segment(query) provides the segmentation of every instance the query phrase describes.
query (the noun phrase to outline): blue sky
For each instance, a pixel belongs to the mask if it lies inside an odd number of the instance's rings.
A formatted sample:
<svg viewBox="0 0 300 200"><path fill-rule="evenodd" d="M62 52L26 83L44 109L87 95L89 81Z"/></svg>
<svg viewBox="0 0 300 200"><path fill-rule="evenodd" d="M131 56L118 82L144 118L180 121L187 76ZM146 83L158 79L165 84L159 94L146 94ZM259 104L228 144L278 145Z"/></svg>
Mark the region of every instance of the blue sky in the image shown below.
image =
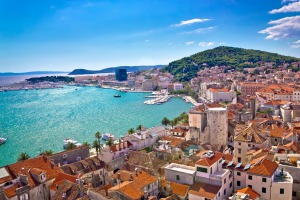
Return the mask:
<svg viewBox="0 0 300 200"><path fill-rule="evenodd" d="M223 45L263 50L293 56L300 57L300 0L182 0L119 0L103 1L83 0L79 1L45 0L0 0L0 72L18 72L44 70L70 71L76 68L97 69L122 65L143 65L164 64L201 51Z"/></svg>

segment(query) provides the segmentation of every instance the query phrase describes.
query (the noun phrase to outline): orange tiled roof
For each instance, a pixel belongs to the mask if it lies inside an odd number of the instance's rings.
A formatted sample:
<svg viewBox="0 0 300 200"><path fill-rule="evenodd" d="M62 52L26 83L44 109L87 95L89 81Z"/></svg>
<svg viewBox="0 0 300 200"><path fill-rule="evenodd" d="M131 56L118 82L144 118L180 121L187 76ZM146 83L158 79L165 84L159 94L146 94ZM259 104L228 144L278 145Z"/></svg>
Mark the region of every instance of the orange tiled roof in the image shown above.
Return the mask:
<svg viewBox="0 0 300 200"><path fill-rule="evenodd" d="M170 141L169 145L172 146L178 146L185 140L181 138L167 136L163 136L162 139L163 140Z"/></svg>
<svg viewBox="0 0 300 200"><path fill-rule="evenodd" d="M212 165L220 159L222 158L222 155L218 154L214 154L213 156L209 158L209 157L202 158L198 160L195 164L205 166L210 166Z"/></svg>
<svg viewBox="0 0 300 200"><path fill-rule="evenodd" d="M223 107L221 104L217 103L210 103L205 105L209 108L216 108Z"/></svg>
<svg viewBox="0 0 300 200"><path fill-rule="evenodd" d="M76 176L74 176L64 173L59 173L55 180L53 182L51 186L50 185L50 190L52 190L56 191L56 183L59 187L63 182L65 180L67 180L73 183L77 182L76 181Z"/></svg>
<svg viewBox="0 0 300 200"><path fill-rule="evenodd" d="M237 135L234 139L236 141L249 142L262 144L266 139L260 135L261 131L254 123L250 123L248 127L239 133Z"/></svg>
<svg viewBox="0 0 300 200"><path fill-rule="evenodd" d="M237 192L245 194L249 194L251 199L255 199L261 196L260 195L260 194L256 192L252 189L248 187L244 187L246 188L243 188L239 190L237 190Z"/></svg>
<svg viewBox="0 0 300 200"><path fill-rule="evenodd" d="M223 88L217 89L210 88L209 90L214 93L217 92L227 92L230 91L226 88Z"/></svg>
<svg viewBox="0 0 300 200"><path fill-rule="evenodd" d="M262 159L259 163L250 168L247 172L249 173L256 174L264 176L272 176L277 169L278 165L276 162L270 161L266 159Z"/></svg>
<svg viewBox="0 0 300 200"><path fill-rule="evenodd" d="M270 129L270 135L271 137L275 137L279 138L283 137L286 132L287 134L287 130L284 128L277 125L273 124Z"/></svg>
<svg viewBox="0 0 300 200"><path fill-rule="evenodd" d="M19 186L15 184L15 185L12 186L8 188L4 189L4 192L7 197L10 198L14 197L16 194L16 190Z"/></svg>
<svg viewBox="0 0 300 200"><path fill-rule="evenodd" d="M127 141L123 142L119 144L115 144L111 146L110 145L110 150L113 152L119 151L117 150L117 146L119 146L119 150L126 149L125 144L126 143L127 143L127 148L128 148L133 145L128 141ZM121 144L123 144L123 148L121 148Z"/></svg>
<svg viewBox="0 0 300 200"><path fill-rule="evenodd" d="M42 174L42 173L46 173L46 171L41 169L36 168L32 168L31 170L30 168L30 173L34 174L38 176Z"/></svg>
<svg viewBox="0 0 300 200"><path fill-rule="evenodd" d="M130 179L130 174L132 174L132 178L134 182L135 182L140 186L138 187L142 188L150 184L151 183L155 182L158 179L154 176L150 175L150 174L145 172L141 170L138 170L138 172L132 172L125 170L120 170L112 176L116 179L118 178L118 174L120 174L120 180L125 181L129 181Z"/></svg>
<svg viewBox="0 0 300 200"><path fill-rule="evenodd" d="M22 161L9 165L7 166L16 177L20 175L20 174L24 174L27 175L28 180L30 188L32 188L40 184L41 183L36 182L32 176L30 174L30 169L34 168L45 171L46 173L46 179L49 180L54 179L61 171L56 165L52 164L48 158L43 156L38 157Z"/></svg>
<svg viewBox="0 0 300 200"><path fill-rule="evenodd" d="M120 170L112 176L114 177L112 178L118 179L118 176L120 176L119 179L124 182L109 189L110 190L116 190L133 199L138 199L142 196L144 195L143 188L148 185L158 180L156 177L149 174L143 171L139 170L137 172L132 172L125 170ZM130 173L132 176L132 182L130 179Z"/></svg>
<svg viewBox="0 0 300 200"><path fill-rule="evenodd" d="M219 186L217 186L195 182L191 187L189 193L190 194L191 194L203 197L205 198L214 199L216 196L221 187Z"/></svg>
<svg viewBox="0 0 300 200"><path fill-rule="evenodd" d="M177 195L184 197L186 197L189 190L189 188L190 186L182 184L181 184L174 182L169 181L170 183L170 187L172 188L172 192ZM167 185L167 181L166 180L162 180L161 182L161 186L164 187Z"/></svg>
<svg viewBox="0 0 300 200"><path fill-rule="evenodd" d="M135 200L139 199L144 196L144 191L140 189L138 185L135 183L131 181L125 181L121 183L116 185L116 186L110 188L109 191L118 191L122 193L124 195L128 197L133 200Z"/></svg>

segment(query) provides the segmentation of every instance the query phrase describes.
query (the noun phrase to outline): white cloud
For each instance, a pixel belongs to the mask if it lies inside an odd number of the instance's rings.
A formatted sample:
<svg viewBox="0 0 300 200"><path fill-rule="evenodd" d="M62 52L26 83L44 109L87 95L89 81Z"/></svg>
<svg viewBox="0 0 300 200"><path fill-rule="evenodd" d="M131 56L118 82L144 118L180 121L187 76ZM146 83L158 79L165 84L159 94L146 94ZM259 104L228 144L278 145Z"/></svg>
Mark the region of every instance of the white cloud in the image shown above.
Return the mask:
<svg viewBox="0 0 300 200"><path fill-rule="evenodd" d="M146 43L150 42L148 41L150 40L145 40Z"/></svg>
<svg viewBox="0 0 300 200"><path fill-rule="evenodd" d="M293 43L295 44L300 44L300 40L299 40L295 42Z"/></svg>
<svg viewBox="0 0 300 200"><path fill-rule="evenodd" d="M199 46L205 47L212 46L214 45L214 42L201 42L200 41Z"/></svg>
<svg viewBox="0 0 300 200"><path fill-rule="evenodd" d="M291 48L300 48L300 45L291 45Z"/></svg>
<svg viewBox="0 0 300 200"><path fill-rule="evenodd" d="M268 39L272 39L277 40L281 38L289 38L298 37L300 34L300 16L291 16L293 17L288 17L282 18L278 20L270 21L269 24L274 25L263 30L259 31L259 33L263 34L267 34L269 35L265 38Z"/></svg>
<svg viewBox="0 0 300 200"><path fill-rule="evenodd" d="M224 42L220 42L219 45L226 45L226 43Z"/></svg>
<svg viewBox="0 0 300 200"><path fill-rule="evenodd" d="M184 43L187 45L195 44L194 43L194 41L189 41Z"/></svg>
<svg viewBox="0 0 300 200"><path fill-rule="evenodd" d="M296 2L300 0L282 0L281 4L282 3L283 4L289 2Z"/></svg>
<svg viewBox="0 0 300 200"><path fill-rule="evenodd" d="M299 2L295 2L289 3L289 4L282 7L278 9L275 9L269 12L271 14L281 13L294 12L299 12L300 10L300 0Z"/></svg>
<svg viewBox="0 0 300 200"><path fill-rule="evenodd" d="M179 27L180 26L188 25L196 23L199 23L207 21L211 20L209 19L204 18L204 19L197 18L193 19L187 20L186 21L182 21L178 24L172 25L173 26Z"/></svg>

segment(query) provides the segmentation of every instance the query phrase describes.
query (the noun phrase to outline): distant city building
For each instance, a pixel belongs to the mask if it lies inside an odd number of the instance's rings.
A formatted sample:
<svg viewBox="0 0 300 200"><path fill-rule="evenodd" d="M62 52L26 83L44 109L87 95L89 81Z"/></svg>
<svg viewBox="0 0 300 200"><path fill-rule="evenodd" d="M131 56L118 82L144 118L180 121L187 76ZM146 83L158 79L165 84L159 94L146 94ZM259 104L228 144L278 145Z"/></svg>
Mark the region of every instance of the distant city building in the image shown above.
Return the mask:
<svg viewBox="0 0 300 200"><path fill-rule="evenodd" d="M174 83L173 86L174 87L173 90L175 91L182 90L183 89L183 85L180 83Z"/></svg>
<svg viewBox="0 0 300 200"><path fill-rule="evenodd" d="M127 79L127 69L116 69L115 76L116 74L116 80L119 81L126 81Z"/></svg>

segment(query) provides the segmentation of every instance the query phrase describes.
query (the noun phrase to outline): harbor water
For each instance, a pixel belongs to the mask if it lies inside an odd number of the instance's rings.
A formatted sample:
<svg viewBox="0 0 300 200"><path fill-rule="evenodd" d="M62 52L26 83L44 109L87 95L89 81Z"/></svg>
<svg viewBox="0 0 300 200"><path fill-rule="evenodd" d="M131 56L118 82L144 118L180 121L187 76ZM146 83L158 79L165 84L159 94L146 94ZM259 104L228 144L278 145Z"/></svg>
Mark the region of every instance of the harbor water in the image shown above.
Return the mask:
<svg viewBox="0 0 300 200"><path fill-rule="evenodd" d="M94 133L98 131L102 133L111 133L119 137L123 135L131 128L135 128L140 124L150 127L160 125L163 117L174 118L183 112L187 112L191 108L192 104L186 102L180 98L173 98L169 101L160 105L147 105L143 103L145 100L144 96L148 96L152 93L139 93L121 92L110 89L105 89L94 87L83 87L65 86L64 88L58 89L28 90L0 92L0 137L8 137L6 143L0 146L0 167L17 161L18 155L22 152L26 152L32 157L37 155L41 152L47 150L52 150L56 152L63 150L63 140L66 138L71 138L76 140L81 143L86 141L92 143L94 139ZM114 98L115 94L120 94L121 98Z"/></svg>

